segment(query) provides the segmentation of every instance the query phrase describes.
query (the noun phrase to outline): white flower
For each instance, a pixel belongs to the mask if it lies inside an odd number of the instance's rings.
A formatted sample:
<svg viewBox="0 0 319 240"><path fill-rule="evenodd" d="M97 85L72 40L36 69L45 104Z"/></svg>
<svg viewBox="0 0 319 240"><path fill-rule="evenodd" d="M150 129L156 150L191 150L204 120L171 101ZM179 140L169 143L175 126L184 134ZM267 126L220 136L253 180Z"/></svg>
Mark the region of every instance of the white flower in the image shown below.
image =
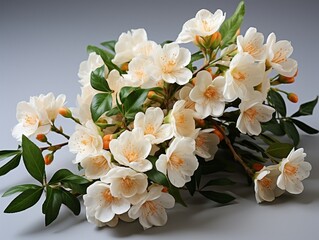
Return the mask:
<svg viewBox="0 0 319 240"><path fill-rule="evenodd" d="M185 183L190 181L192 176L197 168L199 164L197 159L194 154L195 148L195 140L191 138L175 138L166 151L166 154L162 154L156 162L156 166L157 170L167 175L170 181L174 186L179 187L184 187Z"/></svg>
<svg viewBox="0 0 319 240"><path fill-rule="evenodd" d="M191 100L195 102L195 109L204 119L210 115L217 117L222 115L224 111L225 106L225 102L223 92L225 84L225 78L221 76L218 77L213 80L211 74L207 71L202 71L197 74L196 79L196 83L189 96Z"/></svg>
<svg viewBox="0 0 319 240"><path fill-rule="evenodd" d="M107 226L112 227L116 227L118 224L119 220L120 220L127 222L131 222L135 220L128 217L128 212L119 215L115 215L112 220L109 221L104 223L96 219L94 215L95 214L94 211L92 211L88 212L90 213L86 212L88 222L95 224L98 227L103 227Z"/></svg>
<svg viewBox="0 0 319 240"><path fill-rule="evenodd" d="M196 35L204 37L207 36L211 35L218 31L221 25L224 21L226 16L222 11L218 9L214 14L209 11L205 9L201 9L203 10L198 11L195 17L191 19L184 23L182 30L178 37L176 41L178 43L187 43L195 40Z"/></svg>
<svg viewBox="0 0 319 240"><path fill-rule="evenodd" d="M271 69L269 69L269 70L265 72L264 77L264 78L261 83L257 86L256 85L255 90L260 92L262 97L262 101L265 101L267 99L268 93L270 89L271 85L270 83L270 79L269 75L271 71Z"/></svg>
<svg viewBox="0 0 319 240"><path fill-rule="evenodd" d="M239 35L237 38L238 53L239 52L243 53L244 52L249 53L255 60L259 61L263 61L266 59L267 53L267 49L265 45L264 44L264 37L262 33L258 32L257 32L256 28L251 27L246 31L245 36Z"/></svg>
<svg viewBox="0 0 319 240"><path fill-rule="evenodd" d="M93 122L94 121L89 121L84 125L86 126L78 125L76 126L76 130L71 136L69 140L69 148L70 152L77 154L74 163L79 163L84 159L90 156L100 154L103 148L103 141L99 131L97 127Z"/></svg>
<svg viewBox="0 0 319 240"><path fill-rule="evenodd" d="M104 63L101 57L95 53L93 52L89 54L88 60L81 62L79 69L78 76L80 79L80 81L79 81L84 87L90 85L90 80L92 71L93 71L100 67L104 65ZM109 74L108 73L108 69L106 65L105 67L105 75Z"/></svg>
<svg viewBox="0 0 319 240"><path fill-rule="evenodd" d="M89 85L88 85L84 87L81 87L81 95L78 95L77 98L77 107L72 110L72 112L74 115L74 116L78 118L82 124L85 124L87 121L92 120L91 110L90 109L91 103L93 99L94 95L98 93L98 91L94 89Z"/></svg>
<svg viewBox="0 0 319 240"><path fill-rule="evenodd" d="M159 49L153 54L154 64L152 71L152 76L156 82L157 81L164 80L165 82L172 83L176 83L180 85L185 85L192 77L192 72L186 67L189 63L191 59L191 54L189 50L185 48L180 48L177 43L171 43L169 44L165 44L162 49Z"/></svg>
<svg viewBox="0 0 319 240"><path fill-rule="evenodd" d="M292 77L296 74L298 66L297 61L293 59L289 58L293 51L293 46L292 48L291 43L286 40L283 40L276 42L276 35L272 32L268 37L266 45L267 45L268 51L267 60L267 64L274 68L278 73L284 76L291 77Z"/></svg>
<svg viewBox="0 0 319 240"><path fill-rule="evenodd" d="M151 57L154 52L158 50L158 49L162 47L155 42L153 41L143 41L137 45L135 49L134 54L137 58L137 56L146 57Z"/></svg>
<svg viewBox="0 0 319 240"><path fill-rule="evenodd" d="M301 181L308 177L309 177L310 173L311 167L310 163L304 161L305 156L306 158L306 153L304 153L304 149L302 148L296 150L292 149L288 156L281 161L279 169L281 173L278 178L277 184L280 189L285 190L293 194L299 194L303 191L304 187Z"/></svg>
<svg viewBox="0 0 319 240"><path fill-rule="evenodd" d="M212 160L218 150L218 145L220 141L218 136L217 135L213 133L213 129L205 129L197 132L195 139L195 154L203 158L207 161Z"/></svg>
<svg viewBox="0 0 319 240"><path fill-rule="evenodd" d="M123 64L124 63L131 61L136 55L135 53L138 46L140 44L147 41L147 34L145 30L146 29L131 29L133 30L126 32L128 33L122 33L119 37L118 41L115 45L115 53L116 53L113 60L112 61L113 63L119 66Z"/></svg>
<svg viewBox="0 0 319 240"><path fill-rule="evenodd" d="M110 190L112 195L116 197L130 198L137 194L141 194L145 192L147 188L148 184L147 177L146 175L142 173L138 173L135 171L129 168L121 167L114 167L103 177L100 179L104 182L110 184Z"/></svg>
<svg viewBox="0 0 319 240"><path fill-rule="evenodd" d="M137 171L141 172L145 172L152 169L152 165L150 161L146 159L150 153L152 145L148 140L144 138L144 133L143 129L139 128L134 128L132 132L127 130L121 134L119 138L111 140L110 145L110 150L113 155L115 160L122 165L127 166Z"/></svg>
<svg viewBox="0 0 319 240"><path fill-rule="evenodd" d="M174 133L175 136L180 137L184 136L185 137L189 137L193 136L195 132L195 128L194 111L186 108L186 103L184 100L180 100L176 102L175 103L171 112L169 116L170 116L170 122L172 125Z"/></svg>
<svg viewBox="0 0 319 240"><path fill-rule="evenodd" d="M272 201L277 197L284 193L284 191L278 188L276 183L278 177L280 173L278 167L278 165L270 165L272 166L263 167L260 171L256 173L256 176L254 180L254 185L256 201L260 203L263 201L271 202Z"/></svg>
<svg viewBox="0 0 319 240"><path fill-rule="evenodd" d="M64 106L65 102L65 95L59 95L56 99L53 94L54 93L50 93L46 95L42 95L35 97L31 97L29 102L22 102L18 103L16 116L19 123L13 128L12 135L20 142L23 134L28 137L41 133L45 134L49 132L52 124L56 118L58 114L60 108Z"/></svg>
<svg viewBox="0 0 319 240"><path fill-rule="evenodd" d="M265 70L265 66L264 62L256 63L253 57L247 53L239 53L231 61L229 70L227 70L226 75L226 83L224 91L224 96L227 101L232 101L239 97L242 100L250 98L254 91L254 87L261 83L264 78Z"/></svg>
<svg viewBox="0 0 319 240"><path fill-rule="evenodd" d="M100 223L99 225L112 221L116 214L122 214L128 211L130 207L130 203L127 199L123 198L119 198L115 197L111 194L109 185L101 181L97 181L88 187L87 194L83 196L84 202L85 207L86 205L86 211L87 217L89 222Z"/></svg>
<svg viewBox="0 0 319 240"><path fill-rule="evenodd" d="M115 69L111 71L108 76L107 81L111 90L112 90L112 104L114 108L116 105L116 98L120 91L122 87L127 86L127 83L117 70L115 70ZM120 99L118 97L118 99L120 103Z"/></svg>
<svg viewBox="0 0 319 240"><path fill-rule="evenodd" d="M143 194L138 202L132 206L128 213L129 217L133 219L139 218L140 223L145 230L153 226L162 226L166 224L167 220L167 214L165 209L173 208L175 204L175 199L169 194L162 191L164 187L156 185L152 185L147 193Z"/></svg>
<svg viewBox="0 0 319 240"><path fill-rule="evenodd" d="M272 115L275 111L275 109L269 106L262 104L262 101L261 94L257 92L255 92L254 96L255 96L252 100L240 102L242 103L239 106L240 112L241 112L237 120L236 126L242 133L247 134L247 133L251 135L259 135L261 132L261 126L260 122L267 122L271 120L272 116Z"/></svg>
<svg viewBox="0 0 319 240"><path fill-rule="evenodd" d="M98 179L106 175L111 168L112 167L111 160L111 156L110 152L106 151L104 151L98 155L94 155L88 156L81 161L81 166L84 168L85 172L85 176L90 179Z"/></svg>
<svg viewBox="0 0 319 240"><path fill-rule="evenodd" d="M163 124L164 116L162 109L158 107L154 108L155 107L151 107L146 110L145 114L141 112L138 112L135 117L134 123L134 127L137 128L142 128L144 132L145 137L153 144L158 144L163 142L173 137L173 132L172 128L170 124Z"/></svg>

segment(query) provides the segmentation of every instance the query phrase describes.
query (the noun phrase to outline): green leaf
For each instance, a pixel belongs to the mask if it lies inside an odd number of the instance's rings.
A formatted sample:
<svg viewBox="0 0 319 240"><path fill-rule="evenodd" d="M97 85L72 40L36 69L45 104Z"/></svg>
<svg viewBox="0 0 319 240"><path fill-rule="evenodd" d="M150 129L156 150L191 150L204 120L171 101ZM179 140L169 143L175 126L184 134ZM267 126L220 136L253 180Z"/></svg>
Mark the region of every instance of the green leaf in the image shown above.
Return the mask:
<svg viewBox="0 0 319 240"><path fill-rule="evenodd" d="M174 198L176 202L177 203L178 203L184 206L185 207L187 207L186 203L185 203L180 194L180 190L171 184L170 184L169 188L169 192Z"/></svg>
<svg viewBox="0 0 319 240"><path fill-rule="evenodd" d="M243 21L245 13L245 6L244 1L241 1L238 6L233 15L229 18L224 21L219 30L222 36L222 41L221 45L223 49L224 48L231 44L235 39L237 30L239 29Z"/></svg>
<svg viewBox="0 0 319 240"><path fill-rule="evenodd" d="M313 113L313 111L318 101L318 96L313 100L300 105L299 110L292 115L291 117L297 117L301 116L312 115Z"/></svg>
<svg viewBox="0 0 319 240"><path fill-rule="evenodd" d="M42 187L37 187L39 188L32 189L28 189L24 191L13 200L4 211L6 213L13 213L22 211L31 207L37 203L42 195L43 189Z"/></svg>
<svg viewBox="0 0 319 240"><path fill-rule="evenodd" d="M92 183L82 184L77 184L72 182L68 182L68 181L66 182L62 182L62 185L66 188L70 188L75 193L82 194L86 194L87 189L91 184Z"/></svg>
<svg viewBox="0 0 319 240"><path fill-rule="evenodd" d="M88 47L87 45L87 50L89 53L94 52L99 55L100 55L103 60L104 64L107 66L110 71L114 69L118 70L121 74L122 72L118 66L117 66L111 61L114 57L114 55L102 49L95 46L89 45Z"/></svg>
<svg viewBox="0 0 319 240"><path fill-rule="evenodd" d="M43 182L43 180L45 173L45 166L44 159L42 155L41 151L37 145L36 145L25 136L23 134L22 139L23 159L26 168L30 175L41 183Z"/></svg>
<svg viewBox="0 0 319 240"><path fill-rule="evenodd" d="M271 90L268 93L268 100L275 109L281 116L285 117L287 113L286 106L285 102L281 95L276 91L272 90L274 89L269 89Z"/></svg>
<svg viewBox="0 0 319 240"><path fill-rule="evenodd" d="M191 55L191 59L190 63L192 63L204 58L204 56L202 52L201 51L197 51L199 52L194 53Z"/></svg>
<svg viewBox="0 0 319 240"><path fill-rule="evenodd" d="M85 178L74 174L70 171L67 169L60 169L54 174L49 182L49 184L55 184L61 182L71 182L77 184L86 184L91 182Z"/></svg>
<svg viewBox="0 0 319 240"><path fill-rule="evenodd" d="M293 148L294 146L292 144L286 143L281 143L277 142L272 144L266 149L266 153L274 157L279 158L283 158L287 157L287 156Z"/></svg>
<svg viewBox="0 0 319 240"><path fill-rule="evenodd" d="M134 91L140 88L136 87L131 87L127 86L129 87L122 87L120 91L119 95L121 102L124 102L128 95Z"/></svg>
<svg viewBox="0 0 319 240"><path fill-rule="evenodd" d="M300 121L295 119L291 119L294 124L300 129L306 133L309 134L315 134L319 133L319 131L317 129L313 128L306 124Z"/></svg>
<svg viewBox="0 0 319 240"><path fill-rule="evenodd" d="M115 40L111 40L111 41L102 42L101 45L108 49L114 53L115 53L115 46L116 42Z"/></svg>
<svg viewBox="0 0 319 240"><path fill-rule="evenodd" d="M166 44L168 44L173 42L175 42L171 40L167 40L165 41L160 44L162 47Z"/></svg>
<svg viewBox="0 0 319 240"><path fill-rule="evenodd" d="M44 203L43 204L43 211L45 215L45 225L47 226L53 222L57 217L59 213L62 202L61 190L52 188L49 186L45 189L47 189L46 195L46 199Z"/></svg>
<svg viewBox="0 0 319 240"><path fill-rule="evenodd" d="M79 199L75 196L69 192L63 189L61 189L61 191L62 203L68 207L73 213L75 215L79 215L81 211L81 207Z"/></svg>
<svg viewBox="0 0 319 240"><path fill-rule="evenodd" d="M91 113L93 121L95 122L104 114L112 108L112 95L109 93L97 93L93 98L91 105Z"/></svg>
<svg viewBox="0 0 319 240"><path fill-rule="evenodd" d="M217 192L213 191L200 191L200 195L201 194L205 197L209 199L218 203L225 204L226 204L234 200L236 198L228 194L224 193Z"/></svg>
<svg viewBox="0 0 319 240"><path fill-rule="evenodd" d="M133 119L134 118L136 113L140 111L144 103L146 98L149 91L148 89L137 89L129 94L123 103L125 112L125 117L129 119Z"/></svg>
<svg viewBox="0 0 319 240"><path fill-rule="evenodd" d="M120 112L119 108L117 106L113 108L106 113L106 116L110 116L108 117L113 116L119 114Z"/></svg>
<svg viewBox="0 0 319 240"><path fill-rule="evenodd" d="M91 86L96 90L104 92L112 92L112 91L109 87L108 83L105 78L104 71L105 71L105 67L103 66L96 69L97 70L92 71L90 79Z"/></svg>
<svg viewBox="0 0 319 240"><path fill-rule="evenodd" d="M276 138L269 136L265 134L261 134L257 137L262 138L260 139L264 141L264 143L267 143L265 144L270 145L274 143L280 143Z"/></svg>
<svg viewBox="0 0 319 240"><path fill-rule="evenodd" d="M299 144L300 138L298 131L293 123L289 120L285 120L283 121L282 121L285 131L288 136L288 137L292 139L295 146L297 146Z"/></svg>
<svg viewBox="0 0 319 240"><path fill-rule="evenodd" d="M25 190L32 189L38 189L43 187L37 185L31 184L22 184L24 185L19 185L12 187L5 192L2 196L3 197L4 197L14 194L18 192L24 192Z"/></svg>
<svg viewBox="0 0 319 240"><path fill-rule="evenodd" d="M168 187L169 187L169 183L166 176L162 173L155 169L155 166L153 166L153 168L149 171L148 171L145 173L152 182Z"/></svg>
<svg viewBox="0 0 319 240"><path fill-rule="evenodd" d="M18 153L22 153L21 152L20 150L2 150L4 151L0 151L0 160L2 160L18 154Z"/></svg>
<svg viewBox="0 0 319 240"><path fill-rule="evenodd" d="M5 164L0 168L0 176L2 176L6 174L10 171L14 169L19 165L21 158L21 153L18 154L12 159Z"/></svg>
<svg viewBox="0 0 319 240"><path fill-rule="evenodd" d="M203 187L204 188L210 186L218 186L233 185L236 183L227 178L216 178L218 179L213 179L207 182Z"/></svg>
<svg viewBox="0 0 319 240"><path fill-rule="evenodd" d="M275 118L272 118L271 120L265 123L262 123L262 126L263 132L268 131L269 131L278 136L282 136L285 135L285 131L283 130L281 125L279 124Z"/></svg>

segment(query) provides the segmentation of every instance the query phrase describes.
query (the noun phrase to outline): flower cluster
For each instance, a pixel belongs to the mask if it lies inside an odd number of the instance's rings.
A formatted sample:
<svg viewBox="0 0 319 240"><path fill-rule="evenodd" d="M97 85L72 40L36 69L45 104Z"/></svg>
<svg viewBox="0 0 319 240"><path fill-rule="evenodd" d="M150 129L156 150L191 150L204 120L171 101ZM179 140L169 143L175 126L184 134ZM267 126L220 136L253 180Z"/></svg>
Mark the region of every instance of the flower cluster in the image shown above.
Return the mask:
<svg viewBox="0 0 319 240"><path fill-rule="evenodd" d="M285 191L296 195L303 191L302 181L310 175L311 165L303 160L306 155L301 148L294 150L300 140L296 126L310 134L319 132L294 118L311 114L318 99L303 104L298 111L291 116L287 116L286 106L282 95L286 95L291 102L297 102L297 95L280 89L279 85L292 83L297 75L297 62L290 57L293 50L291 43L285 40L277 41L275 34L271 33L265 42L264 35L255 28L249 28L244 35L239 33L245 10L244 4L240 3L233 16L228 19L223 11L218 10L214 13L203 9L184 24L176 40L159 44L148 39L145 29L134 29L120 35L117 41L102 42L105 49L93 46L88 46L89 58L80 64L79 73L81 92L77 99L77 107L71 110L65 107L65 98L62 94L56 98L51 94L31 98L29 102L18 103L17 114L18 124L13 131L13 136L22 143L22 149L9 152L9 156L23 157L28 171L36 179L42 182L42 186L20 187L18 191L29 192L46 190L46 200L43 205L48 225L58 216L45 209L63 204L70 208L75 214L79 213L78 196L83 196L88 221L99 226L116 226L119 220L128 221L138 220L145 230L153 226L163 226L167 221L166 209L174 208L175 202L185 205L179 191L188 190L192 196L197 192L207 198L220 203L227 203L233 200L234 196L208 189L217 185L235 184L229 178L215 178L214 172L225 172L235 164L240 164L247 174L254 182L257 202L272 201ZM48 182L44 166L41 160L43 151L50 151L43 160L51 165L55 152L66 145L75 156L73 163L78 165L84 175L78 176L65 169L58 170ZM58 113L76 123L75 132L69 136L54 123ZM54 145L49 142L46 134L51 131L62 135L67 139L66 143ZM180 44L193 42L199 48L194 54ZM33 136L49 146L38 148L27 138ZM282 143L268 133L276 135L288 135L292 142ZM212 177L206 184L200 183L203 175ZM14 212L15 199L5 212ZM231 159L220 154L227 151L233 155ZM198 60L204 60L200 66ZM34 159L36 155L40 161Z"/></svg>

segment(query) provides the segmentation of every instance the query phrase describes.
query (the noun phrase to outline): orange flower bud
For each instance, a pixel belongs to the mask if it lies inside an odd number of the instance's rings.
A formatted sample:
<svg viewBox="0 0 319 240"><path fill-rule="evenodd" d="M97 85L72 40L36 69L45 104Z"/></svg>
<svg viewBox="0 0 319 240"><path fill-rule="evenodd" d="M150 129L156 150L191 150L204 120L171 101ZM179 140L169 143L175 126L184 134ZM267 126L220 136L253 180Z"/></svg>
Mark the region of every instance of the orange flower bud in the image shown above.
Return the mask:
<svg viewBox="0 0 319 240"><path fill-rule="evenodd" d="M236 32L236 36L240 35L240 27Z"/></svg>
<svg viewBox="0 0 319 240"><path fill-rule="evenodd" d="M72 113L71 113L70 109L69 109L65 107L59 109L59 114L66 118L71 118L72 117Z"/></svg>
<svg viewBox="0 0 319 240"><path fill-rule="evenodd" d="M46 135L42 134L38 134L36 137L37 140L41 142L47 142L47 138Z"/></svg>
<svg viewBox="0 0 319 240"><path fill-rule="evenodd" d="M219 32L215 32L211 37L211 41L210 46L215 49L216 48L218 47L222 39L221 33Z"/></svg>
<svg viewBox="0 0 319 240"><path fill-rule="evenodd" d="M147 96L150 100L155 94L155 92L153 91L149 91Z"/></svg>
<svg viewBox="0 0 319 240"><path fill-rule="evenodd" d="M197 35L196 34L194 44L201 48L203 48L205 44L205 42L203 38L201 36Z"/></svg>
<svg viewBox="0 0 319 240"><path fill-rule="evenodd" d="M252 167L255 171L259 171L265 166L259 163L254 163L252 166Z"/></svg>
<svg viewBox="0 0 319 240"><path fill-rule="evenodd" d="M162 190L162 192L167 193L169 192L168 188L164 186Z"/></svg>
<svg viewBox="0 0 319 240"><path fill-rule="evenodd" d="M224 140L224 136L222 132L217 129L216 129L212 132L217 135L220 141Z"/></svg>
<svg viewBox="0 0 319 240"><path fill-rule="evenodd" d="M291 102L296 103L298 102L298 98L297 94L293 93L289 93L287 97L288 97L288 98Z"/></svg>
<svg viewBox="0 0 319 240"><path fill-rule="evenodd" d="M278 80L279 80L280 83L289 84L294 82L295 80L295 78L293 77L288 77L280 75Z"/></svg>
<svg viewBox="0 0 319 240"><path fill-rule="evenodd" d="M107 150L109 149L109 145L112 139L113 139L113 135L112 134L108 134L104 136L103 139L103 149Z"/></svg>
<svg viewBox="0 0 319 240"><path fill-rule="evenodd" d="M128 63L125 63L121 65L121 70L124 71L128 71Z"/></svg>
<svg viewBox="0 0 319 240"><path fill-rule="evenodd" d="M196 125L197 126L202 128L205 127L205 120L201 119L195 119Z"/></svg>
<svg viewBox="0 0 319 240"><path fill-rule="evenodd" d="M51 152L50 154L47 154L44 158L45 165L49 165L53 162L54 158L54 156Z"/></svg>

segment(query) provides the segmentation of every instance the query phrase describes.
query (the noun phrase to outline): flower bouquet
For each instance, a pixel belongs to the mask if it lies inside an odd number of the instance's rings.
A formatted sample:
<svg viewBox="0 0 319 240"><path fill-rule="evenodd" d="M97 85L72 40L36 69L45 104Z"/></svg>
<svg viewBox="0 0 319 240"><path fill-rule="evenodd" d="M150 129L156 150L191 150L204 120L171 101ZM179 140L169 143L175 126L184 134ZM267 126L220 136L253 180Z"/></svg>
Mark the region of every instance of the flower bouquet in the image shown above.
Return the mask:
<svg viewBox="0 0 319 240"><path fill-rule="evenodd" d="M270 202L285 192L297 195L303 191L302 181L310 175L311 165L303 160L306 155L302 148L297 149L299 134L297 128L309 134L317 134L317 130L300 121L298 117L312 114L319 97L302 104L297 112L288 116L284 97L295 104L298 100L297 94L283 91L280 86L293 83L297 75L297 62L290 57L293 49L289 41L278 40L273 32L264 42L264 35L253 28L249 28L244 35L239 32L245 12L245 4L241 2L232 16L226 19L226 15L220 9L213 13L204 9L197 12L196 16L185 23L175 41L166 41L162 45L148 39L145 29L134 29L120 35L117 41L101 42L102 47L88 46L89 58L80 64L79 74L82 93L77 97L77 108L66 108L64 95L55 96L51 93L30 98L30 102L20 102L17 107L17 124L11 133L20 143L17 149L0 151L0 160L9 159L0 168L0 175L4 175L18 166L22 158L27 171L38 183L15 186L6 191L3 196L20 193L5 209L6 213L19 212L32 206L45 196L42 208L47 226L58 217L61 206L65 205L76 215L80 214L82 197L88 221L99 226L116 226L119 221L133 221L138 219L144 230L153 226L163 226L167 221L166 209L174 208L175 202L186 206L183 197L188 191L190 195L199 194L213 201L224 204L235 200L234 194L217 191L222 186L236 184L229 176L236 171L248 177L248 183L254 185L256 199L258 203L265 201ZM73 163L78 165L79 172L75 174L67 169L60 169L50 177L46 170L46 165L54 164L54 154L66 145L75 156ZM75 123L75 132L69 135L55 121L59 114ZM49 133L56 133L65 138L65 142L55 144L51 141ZM192 42L198 50L193 53L180 45Z"/></svg>

